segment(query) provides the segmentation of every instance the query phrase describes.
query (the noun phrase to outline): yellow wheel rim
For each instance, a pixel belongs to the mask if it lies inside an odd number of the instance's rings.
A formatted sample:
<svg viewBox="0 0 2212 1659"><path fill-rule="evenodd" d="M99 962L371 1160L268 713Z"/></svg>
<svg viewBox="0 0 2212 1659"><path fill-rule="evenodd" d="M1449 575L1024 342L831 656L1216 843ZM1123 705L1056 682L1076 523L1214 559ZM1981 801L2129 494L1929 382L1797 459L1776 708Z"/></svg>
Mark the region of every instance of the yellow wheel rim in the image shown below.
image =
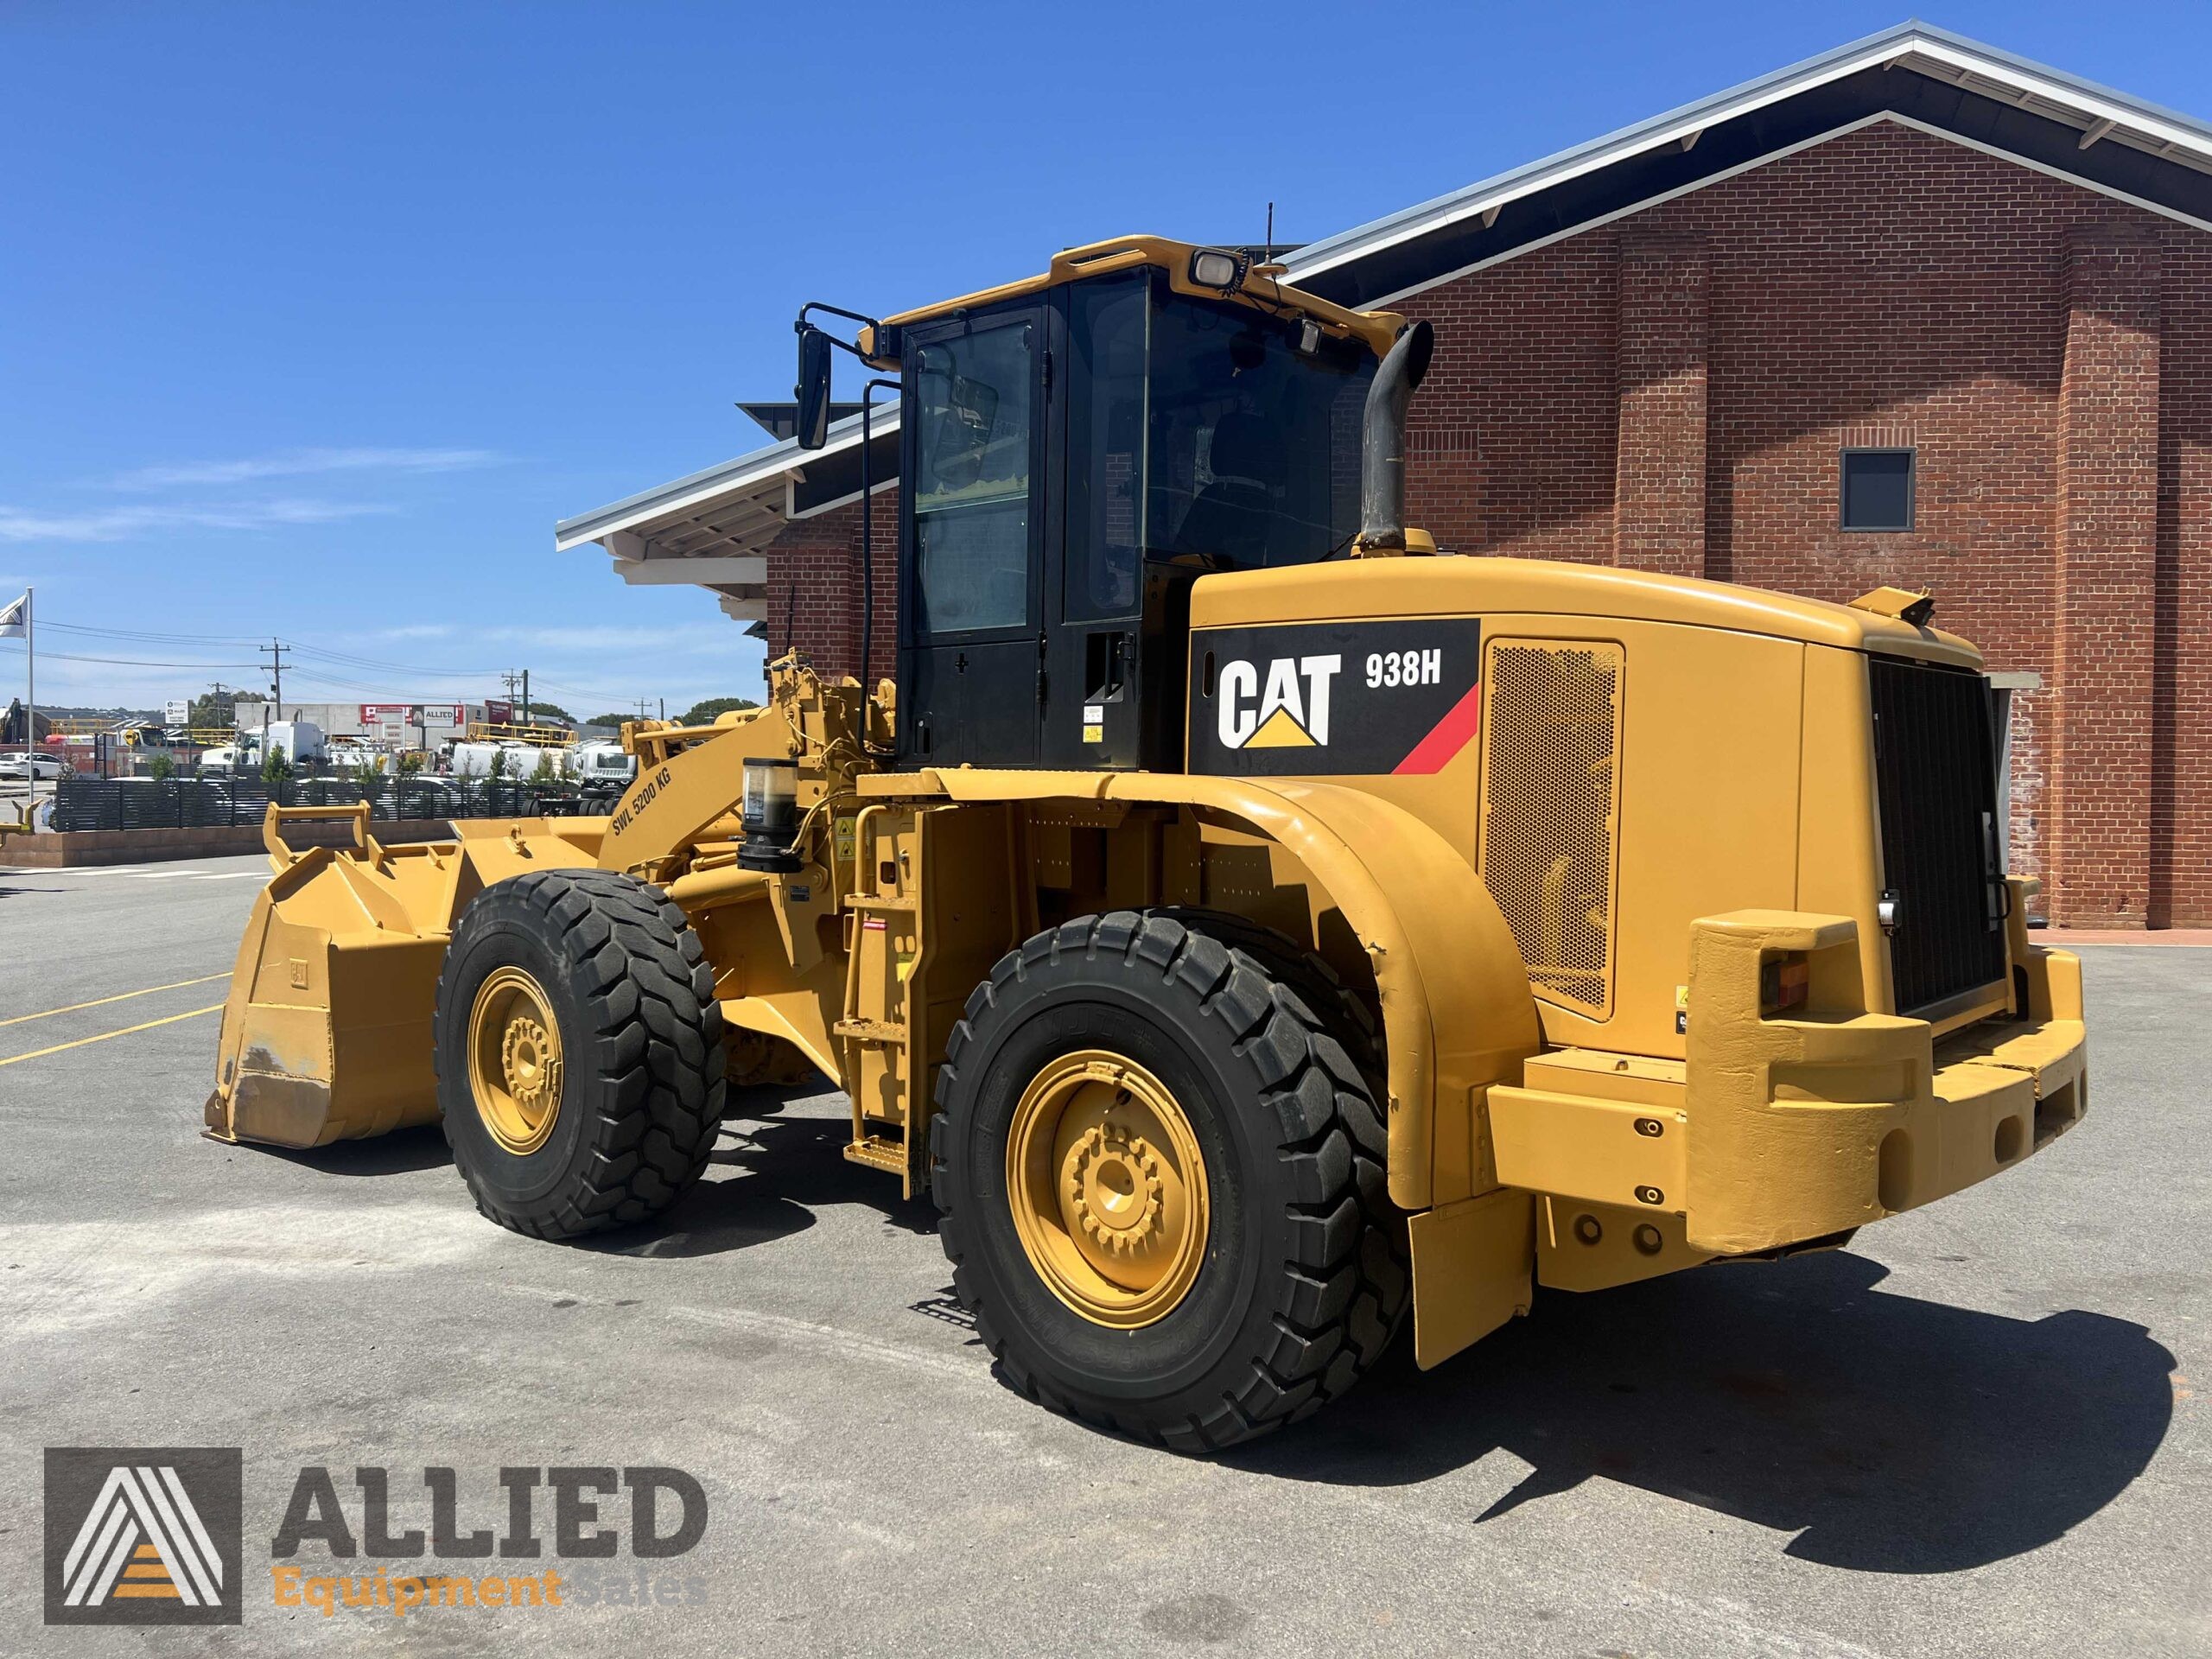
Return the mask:
<svg viewBox="0 0 2212 1659"><path fill-rule="evenodd" d="M1007 1192L1016 1232L1033 1266L1058 1298L1083 1317L1109 1328L1136 1328L1164 1318L1187 1293L1205 1258L1211 1209L1204 1161L1191 1122L1170 1090L1142 1066L1109 1052L1085 1049L1053 1060L1033 1079L1015 1108L1007 1141Z"/></svg>
<svg viewBox="0 0 2212 1659"><path fill-rule="evenodd" d="M559 1028L545 991L530 974L516 967L502 967L487 977L478 991L471 1013L469 1037L470 1084L480 1117L495 1141L506 1151L521 1156L543 1147L558 1120L564 1067Z"/></svg>

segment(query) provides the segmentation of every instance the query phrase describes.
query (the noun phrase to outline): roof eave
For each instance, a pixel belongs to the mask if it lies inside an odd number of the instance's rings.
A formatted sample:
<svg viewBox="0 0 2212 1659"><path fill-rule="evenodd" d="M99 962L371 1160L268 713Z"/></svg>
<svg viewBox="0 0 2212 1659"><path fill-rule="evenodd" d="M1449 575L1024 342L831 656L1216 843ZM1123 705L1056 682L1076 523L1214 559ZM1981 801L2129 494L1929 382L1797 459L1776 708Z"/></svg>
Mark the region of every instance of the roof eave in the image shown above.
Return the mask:
<svg viewBox="0 0 2212 1659"><path fill-rule="evenodd" d="M1965 74L2011 82L2025 93L2072 105L2090 119L2193 152L2212 163L2212 126L1930 25L1909 22L1553 155L1311 244L1284 260L1291 281L1307 280L1399 244L1497 210L1520 198L1668 143L1693 143L1702 130L1870 67L1920 57Z"/></svg>
<svg viewBox="0 0 2212 1659"><path fill-rule="evenodd" d="M582 514L556 522L556 551L563 551L681 513L690 508L804 467L812 460L855 447L861 442L863 416L855 416L830 426L825 444L816 449L803 448L795 438L785 440ZM872 410L874 431L879 435L895 429L898 404L894 399Z"/></svg>

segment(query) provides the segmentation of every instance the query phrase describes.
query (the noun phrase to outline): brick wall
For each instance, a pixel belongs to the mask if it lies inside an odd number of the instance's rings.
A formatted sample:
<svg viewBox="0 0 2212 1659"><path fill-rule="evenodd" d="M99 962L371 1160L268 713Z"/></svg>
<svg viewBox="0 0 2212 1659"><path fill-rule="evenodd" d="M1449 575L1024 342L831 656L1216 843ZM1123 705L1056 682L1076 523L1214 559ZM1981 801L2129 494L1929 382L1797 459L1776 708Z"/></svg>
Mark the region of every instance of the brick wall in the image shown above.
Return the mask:
<svg viewBox="0 0 2212 1659"><path fill-rule="evenodd" d="M859 674L861 644L861 511L856 502L788 524L766 548L768 650L772 658L794 647L808 656L817 671L832 677ZM874 612L868 652L874 677L891 676L896 671L897 511L895 494L886 491L874 497L873 529Z"/></svg>
<svg viewBox="0 0 2212 1659"><path fill-rule="evenodd" d="M1993 668L2039 673L2044 690L2014 695L2013 867L2046 877L2050 917L2089 926L2212 923L2212 237L1935 137L1883 123L1394 303L1439 328L1440 365L1415 403L1408 495L1413 517L1458 550L1624 563L1843 600L1884 583L1934 588L1940 622L1980 644ZM1917 449L1916 528L1899 534L1839 529L1839 450L1868 444Z"/></svg>
<svg viewBox="0 0 2212 1659"><path fill-rule="evenodd" d="M1408 485L1409 518L1452 550L1633 564L1845 601L1882 583L1934 588L1940 623L1977 640L1993 668L2039 673L2044 690L2014 694L2013 868L2045 876L2050 918L2086 925L2212 925L2212 235L1928 135L1883 123L1395 302L1438 327L1438 360L1414 406ZM857 509L792 524L769 552L771 647L793 638L823 667L849 672L858 661ZM1916 527L1900 534L1840 530L1838 451L1860 445L1916 448ZM887 502L879 504L874 671L892 671L895 544Z"/></svg>

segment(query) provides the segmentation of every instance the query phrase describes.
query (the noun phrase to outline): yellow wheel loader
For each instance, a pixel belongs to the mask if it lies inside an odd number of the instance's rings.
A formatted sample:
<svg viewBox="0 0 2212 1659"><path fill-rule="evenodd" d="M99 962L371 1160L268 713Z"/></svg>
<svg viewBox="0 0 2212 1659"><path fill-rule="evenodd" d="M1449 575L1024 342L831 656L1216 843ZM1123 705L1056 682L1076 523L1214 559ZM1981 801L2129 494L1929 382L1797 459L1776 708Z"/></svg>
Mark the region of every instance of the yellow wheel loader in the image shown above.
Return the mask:
<svg viewBox="0 0 2212 1659"><path fill-rule="evenodd" d="M850 1097L849 1157L936 1201L958 1294L1012 1382L1046 1405L1181 1449L1216 1448L1295 1420L1351 1388L1410 1313L1418 1362L1432 1366L1529 1308L1536 1285L1585 1293L1708 1263L1815 1249L2017 1165L2081 1118L2088 1090L2078 962L2031 942L2024 880L2005 874L1987 690L1973 646L1930 626L1927 595L1885 588L1845 606L1610 568L1442 555L1402 518L1406 415L1432 349L1428 327L1303 294L1246 253L1138 237L1063 252L1042 276L882 321L811 306L800 318L800 444L823 442L835 348L899 385L898 676L872 687L780 658L766 707L700 726L626 726L638 776L610 817L456 823L448 841L384 847L359 810L348 845L293 849L288 825L350 809L271 810L266 832L275 870L239 953L206 1123L214 1137L305 1147L440 1119L479 1208L512 1230L561 1239L653 1216L698 1177L733 1093L817 1071ZM809 321L817 310L856 324L849 341Z"/></svg>

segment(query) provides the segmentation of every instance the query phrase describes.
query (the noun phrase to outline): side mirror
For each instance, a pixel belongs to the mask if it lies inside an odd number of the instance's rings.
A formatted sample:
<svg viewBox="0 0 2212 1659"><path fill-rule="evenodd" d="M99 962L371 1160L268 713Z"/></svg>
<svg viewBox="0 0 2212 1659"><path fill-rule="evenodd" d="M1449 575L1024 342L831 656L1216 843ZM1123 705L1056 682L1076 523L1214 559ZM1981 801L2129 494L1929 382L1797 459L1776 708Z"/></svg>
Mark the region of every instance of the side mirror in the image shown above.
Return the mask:
<svg viewBox="0 0 2212 1659"><path fill-rule="evenodd" d="M832 341L826 333L804 323L799 327L798 370L795 392L798 406L796 436L801 448L817 449L825 445L830 410L832 370Z"/></svg>

